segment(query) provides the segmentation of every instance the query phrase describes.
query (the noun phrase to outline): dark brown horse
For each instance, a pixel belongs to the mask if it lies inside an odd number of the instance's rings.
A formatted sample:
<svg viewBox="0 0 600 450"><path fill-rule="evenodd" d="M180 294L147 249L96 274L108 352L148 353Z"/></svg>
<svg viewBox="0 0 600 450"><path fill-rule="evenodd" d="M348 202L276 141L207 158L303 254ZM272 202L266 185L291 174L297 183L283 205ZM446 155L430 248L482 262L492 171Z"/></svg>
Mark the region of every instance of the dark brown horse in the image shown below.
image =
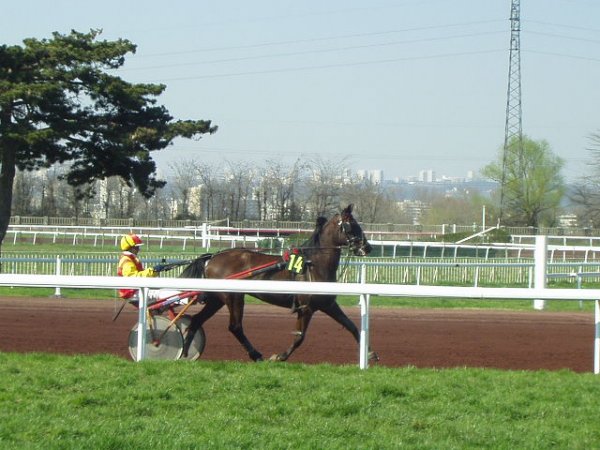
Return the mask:
<svg viewBox="0 0 600 450"><path fill-rule="evenodd" d="M367 255L371 248L360 226L352 214L352 204L328 220L320 217L311 238L300 247L282 256L266 254L246 249L233 249L198 258L183 271L181 277L232 278L335 282L341 255L342 248L347 247L356 255ZM270 358L284 362L302 343L313 314L318 311L322 311L348 330L358 343L361 337L356 326L341 309L333 295L284 294L268 293L247 293L270 304L292 309L297 315L295 336L290 348ZM262 354L254 348L244 333L242 322L244 306L244 293L206 292L204 295L205 305L202 310L193 317L187 333L184 348L184 356L190 346L191 338L200 327L221 308L226 305L230 313L229 330L245 348L252 360L262 360ZM371 358L377 358L373 352Z"/></svg>

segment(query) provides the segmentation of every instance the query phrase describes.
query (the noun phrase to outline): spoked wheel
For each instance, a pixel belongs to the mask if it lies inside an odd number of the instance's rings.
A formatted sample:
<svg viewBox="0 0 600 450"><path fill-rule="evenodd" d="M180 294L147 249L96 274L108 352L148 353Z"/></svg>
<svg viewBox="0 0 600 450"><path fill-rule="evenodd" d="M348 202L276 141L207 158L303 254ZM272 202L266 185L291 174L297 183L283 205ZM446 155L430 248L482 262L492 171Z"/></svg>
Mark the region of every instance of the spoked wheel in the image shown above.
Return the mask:
<svg viewBox="0 0 600 450"><path fill-rule="evenodd" d="M189 349L187 357L181 357L181 359L186 360L197 360L202 354L206 344L206 337L204 331L201 326L196 332L193 339ZM185 338L187 333L187 329L191 322L191 316L186 314L179 319L177 323L184 338Z"/></svg>
<svg viewBox="0 0 600 450"><path fill-rule="evenodd" d="M146 358L157 360L176 360L180 358L183 350L183 338L181 332L177 326L172 326L164 333L170 322L167 318L160 316L153 316L148 319L148 327L146 330ZM131 330L129 334L129 351L132 358L137 361L137 351L138 323Z"/></svg>

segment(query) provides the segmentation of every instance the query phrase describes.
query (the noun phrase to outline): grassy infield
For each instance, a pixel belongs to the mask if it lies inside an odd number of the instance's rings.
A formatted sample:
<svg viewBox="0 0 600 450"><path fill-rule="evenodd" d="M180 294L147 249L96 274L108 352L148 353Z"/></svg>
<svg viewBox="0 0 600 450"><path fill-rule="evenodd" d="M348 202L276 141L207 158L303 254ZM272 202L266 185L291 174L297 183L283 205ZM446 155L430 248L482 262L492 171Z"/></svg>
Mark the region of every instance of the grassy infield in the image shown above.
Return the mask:
<svg viewBox="0 0 600 450"><path fill-rule="evenodd" d="M71 448L158 448L313 448L317 449L346 448L495 448L518 449L547 448L598 448L600 444L600 427L597 422L597 402L600 397L599 378L592 374L577 374L567 371L524 372L458 368L441 370L374 367L362 372L353 366L306 365L290 363L177 362L149 361L137 364L112 356L103 355L70 357L61 355L0 353L0 448L54 449ZM503 307L530 309L530 302L497 303ZM491 306L488 302L477 304L465 301L464 307ZM429 306L445 306L445 301L432 299ZM418 306L410 300L403 300L404 305ZM556 309L574 308L571 303Z"/></svg>

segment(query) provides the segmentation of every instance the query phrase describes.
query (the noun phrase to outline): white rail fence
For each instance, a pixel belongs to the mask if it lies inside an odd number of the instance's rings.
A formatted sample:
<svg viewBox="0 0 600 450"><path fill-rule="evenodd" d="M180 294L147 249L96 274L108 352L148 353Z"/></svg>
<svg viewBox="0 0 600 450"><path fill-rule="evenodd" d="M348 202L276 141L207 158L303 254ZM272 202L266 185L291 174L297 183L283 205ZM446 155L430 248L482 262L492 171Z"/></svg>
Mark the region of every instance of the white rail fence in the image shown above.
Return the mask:
<svg viewBox="0 0 600 450"><path fill-rule="evenodd" d="M595 329L593 371L597 375L600 371L600 289L577 290L573 289L548 289L544 287L526 288L497 288L391 285L352 283L328 283L320 282L306 283L286 281L234 280L163 278L68 276L34 275L0 275L0 285L9 286L65 287L82 288L135 288L140 290L140 308L138 329L146 329L146 296L148 289L164 288L185 290L243 292L320 294L325 295L355 295L360 298L361 314L361 336L359 354L359 368L364 369L368 368L369 322L369 303L371 295L384 296L467 298L486 299L532 299L536 301L559 300L595 301ZM146 333L138 333L137 356L138 361L144 359Z"/></svg>
<svg viewBox="0 0 600 450"><path fill-rule="evenodd" d="M310 230L270 229L241 229L205 224L199 227L173 228L148 228L114 227L109 228L69 226L11 225L7 232L6 244L12 242L14 246L20 239L25 239L35 244L39 241L69 243L74 246L85 242L98 248L107 246L117 248L120 237L125 233L136 232L154 247L162 248L176 242L181 245L182 251L186 251L190 246L196 248L248 246L257 247L267 245L270 249L283 247L298 232L310 232ZM380 248L382 255L386 254L394 258L404 253L411 257L416 256L429 257L433 255L456 258L467 251L485 259L503 254L506 258L510 256L518 258L530 256L534 253L536 236L513 236L513 242L502 244L495 243L485 244L476 244L383 239L380 232L365 232L372 246ZM576 254L586 262L600 259L600 237L570 236L547 236L550 261L566 261L570 256Z"/></svg>
<svg viewBox="0 0 600 450"><path fill-rule="evenodd" d="M371 283L433 285L446 284L466 285L470 284L474 287L494 286L533 287L534 266L533 259L513 260L499 259L484 261L473 258L395 258L350 257L342 259L337 278L339 282L364 282ZM112 276L116 274L118 255L101 253L93 254L54 255L50 254L27 254L12 252L3 252L0 262L2 266L2 273L18 274L104 276ZM582 289L583 282L600 283L600 262L571 262L547 262L547 280L562 281ZM151 266L163 262L160 253L145 253L144 261L146 265ZM167 262L188 260L195 257L195 254L184 253L177 255L171 255ZM170 278L177 277L181 270L174 270L163 275ZM365 276L361 276L362 267L366 267Z"/></svg>

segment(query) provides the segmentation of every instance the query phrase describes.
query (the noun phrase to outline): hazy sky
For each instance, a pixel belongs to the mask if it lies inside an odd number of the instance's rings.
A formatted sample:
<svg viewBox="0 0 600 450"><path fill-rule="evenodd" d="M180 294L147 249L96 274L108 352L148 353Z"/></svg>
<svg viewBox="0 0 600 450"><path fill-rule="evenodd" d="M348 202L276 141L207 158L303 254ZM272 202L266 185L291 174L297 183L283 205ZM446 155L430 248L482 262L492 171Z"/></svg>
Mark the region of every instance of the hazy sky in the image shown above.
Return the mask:
<svg viewBox="0 0 600 450"><path fill-rule="evenodd" d="M463 176L495 160L504 140L510 35L510 0L375 0L368 2L351 0L289 1L113 1L22 0L4 4L0 16L0 44L19 45L25 37L50 38L52 32L87 31L91 28L103 28L102 39L127 38L139 47L117 74L128 81L166 83L166 93L159 99L177 119L211 119L220 131L199 141L181 141L154 156L160 169L167 172L169 161L194 159L212 162L250 160L259 166L269 158L287 162L319 155L327 160L345 159L352 169L383 169L386 179L415 175L422 169L434 169L438 175ZM571 181L588 172L590 134L600 130L600 0L521 0L521 39L523 132L535 140L546 139L555 153L566 160L565 177Z"/></svg>

